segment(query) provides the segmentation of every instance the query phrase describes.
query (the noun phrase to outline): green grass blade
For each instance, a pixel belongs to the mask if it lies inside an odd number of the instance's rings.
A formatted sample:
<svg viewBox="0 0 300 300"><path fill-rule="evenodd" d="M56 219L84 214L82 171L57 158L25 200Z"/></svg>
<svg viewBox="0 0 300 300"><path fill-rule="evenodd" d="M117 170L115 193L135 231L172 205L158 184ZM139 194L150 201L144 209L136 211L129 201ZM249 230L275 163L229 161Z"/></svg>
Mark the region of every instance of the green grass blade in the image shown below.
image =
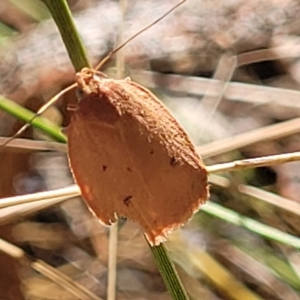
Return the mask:
<svg viewBox="0 0 300 300"><path fill-rule="evenodd" d="M212 202L208 202L200 208L207 213L225 221L247 229L268 239L272 240L291 246L295 248L300 249L300 238L291 235L269 226L247 217L242 216L238 213Z"/></svg>
<svg viewBox="0 0 300 300"><path fill-rule="evenodd" d="M39 116L35 117L35 113L19 105L13 101L8 99L3 96L0 95L0 109L1 109L11 114L17 118L24 121L28 123L32 121L32 125L46 133L50 136L56 140L60 142L66 143L67 140L65 135L61 132L61 128L55 124L44 118ZM35 118L33 119L34 116Z"/></svg>

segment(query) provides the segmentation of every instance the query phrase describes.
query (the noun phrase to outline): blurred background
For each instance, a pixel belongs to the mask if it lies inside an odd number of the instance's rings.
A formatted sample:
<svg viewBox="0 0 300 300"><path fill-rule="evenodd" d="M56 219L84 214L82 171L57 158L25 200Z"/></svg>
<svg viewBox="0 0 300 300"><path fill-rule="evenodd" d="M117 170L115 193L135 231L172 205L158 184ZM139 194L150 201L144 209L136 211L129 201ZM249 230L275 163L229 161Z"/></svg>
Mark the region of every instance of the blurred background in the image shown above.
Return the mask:
<svg viewBox="0 0 300 300"><path fill-rule="evenodd" d="M207 165L247 158L300 151L300 94L299 90L300 72L300 1L242 0L223 1L187 0L187 2L166 18L131 42L122 51L125 58L124 75L152 90L168 107L183 125L190 135ZM91 293L85 299L107 299L108 253L109 229L100 225L79 197L55 205L45 204L21 205L0 209L0 238L23 249L27 255L26 260L16 259L0 251L0 299L82 299L77 284ZM217 300L222 299L300 299L300 257L297 248L267 239L244 228L242 222L237 226L201 209L187 225L172 234L166 243L191 299ZM74 82L74 71L57 30L42 2L37 0L18 1L2 0L0 6L0 93L18 104L35 111L57 93ZM286 233L299 237L299 195L300 189L299 162L284 164L210 176L211 194L210 201L217 204L227 212L258 221ZM129 37L167 11L177 1L127 0L125 20L119 2L111 0L68 1L90 58L95 65L116 46L120 29L124 38ZM0 198L53 190L73 184L65 151L41 151L7 147L0 149ZM121 220L119 224L117 256L117 299L170 299L142 233L135 224ZM71 117L66 107L77 100L72 91L66 94L44 115L60 126L66 127ZM13 135L24 123L0 110L0 136L5 137ZM59 272L55 279L33 269L35 261L43 261ZM21 137L29 139L50 139L38 131L30 127ZM116 74L115 57L101 70L112 77ZM70 278L72 288L66 287L63 274Z"/></svg>

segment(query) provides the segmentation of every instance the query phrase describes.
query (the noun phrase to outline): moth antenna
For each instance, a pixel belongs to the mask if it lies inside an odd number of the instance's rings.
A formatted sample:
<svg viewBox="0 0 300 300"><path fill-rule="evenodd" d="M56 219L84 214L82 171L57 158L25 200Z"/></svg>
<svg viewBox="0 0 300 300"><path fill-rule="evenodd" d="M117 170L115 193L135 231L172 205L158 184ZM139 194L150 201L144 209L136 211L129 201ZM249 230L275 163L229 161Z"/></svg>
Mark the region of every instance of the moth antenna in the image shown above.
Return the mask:
<svg viewBox="0 0 300 300"><path fill-rule="evenodd" d="M96 64L95 70L97 70L101 68L112 56L115 53L125 46L131 41L139 35L141 34L159 22L176 9L183 4L187 0L183 0L177 4L170 9L160 17L146 26L142 29L133 35L123 42L109 53L97 66Z"/></svg>
<svg viewBox="0 0 300 300"><path fill-rule="evenodd" d="M35 118L41 115L51 106L62 96L67 92L71 90L77 86L77 84L73 84L63 90L57 94L41 107L33 117L24 125L12 136L8 138L6 142L1 145L1 147L5 147L8 144L13 140L21 135L32 123Z"/></svg>

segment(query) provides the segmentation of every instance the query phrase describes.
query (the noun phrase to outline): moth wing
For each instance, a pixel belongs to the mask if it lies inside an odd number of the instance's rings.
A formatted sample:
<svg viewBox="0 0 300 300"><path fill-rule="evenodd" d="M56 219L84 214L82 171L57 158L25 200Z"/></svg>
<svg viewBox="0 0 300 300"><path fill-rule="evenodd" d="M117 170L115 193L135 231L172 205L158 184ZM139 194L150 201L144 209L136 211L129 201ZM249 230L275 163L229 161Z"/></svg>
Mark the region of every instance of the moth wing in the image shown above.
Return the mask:
<svg viewBox="0 0 300 300"><path fill-rule="evenodd" d="M207 175L201 160L197 155L186 134L164 106L150 93L150 98L147 90L132 82L106 80L99 88L100 93L86 96L79 104L78 110L74 115L68 130L69 160L74 177L82 192L83 197L100 220L106 224L116 221L116 215L125 217L140 224L152 244L157 244L163 241L168 232L186 222L206 199L208 195L207 184ZM149 101L150 105L145 105L145 101Z"/></svg>

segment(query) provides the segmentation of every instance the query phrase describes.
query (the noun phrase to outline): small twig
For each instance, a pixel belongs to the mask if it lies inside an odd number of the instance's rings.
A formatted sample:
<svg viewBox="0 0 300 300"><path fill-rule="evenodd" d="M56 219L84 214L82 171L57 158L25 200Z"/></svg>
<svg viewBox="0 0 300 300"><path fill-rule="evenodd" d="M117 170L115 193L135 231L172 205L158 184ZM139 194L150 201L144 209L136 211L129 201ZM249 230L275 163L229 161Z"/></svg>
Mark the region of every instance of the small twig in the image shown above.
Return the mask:
<svg viewBox="0 0 300 300"><path fill-rule="evenodd" d="M67 152L67 148L66 144L56 142L52 142L37 140L32 140L23 138L17 139L10 141L10 137L0 137L0 147L3 147L5 144L5 147L17 148L25 150L36 151L54 151Z"/></svg>
<svg viewBox="0 0 300 300"><path fill-rule="evenodd" d="M263 189L250 186L246 185L239 185L238 188L239 192L249 197L257 199L264 202L269 203L281 209L289 211L294 214L300 215L300 205L298 201L295 201L264 190Z"/></svg>
<svg viewBox="0 0 300 300"><path fill-rule="evenodd" d="M300 152L293 152L295 153L291 153L275 155L268 156L257 158L241 160L209 166L206 167L208 173L218 173L222 172L235 171L252 168L268 166L281 164L284 163L298 161L300 160Z"/></svg>
<svg viewBox="0 0 300 300"><path fill-rule="evenodd" d="M107 296L107 300L115 300L116 298L116 290L117 268L117 255L118 233L118 222L115 223L114 223L110 226L109 237L109 243L108 264L108 277Z"/></svg>
<svg viewBox="0 0 300 300"><path fill-rule="evenodd" d="M211 142L197 147L198 152L204 159L216 156L227 152L232 151L255 144L256 143L269 141L279 139L291 135L295 134L300 132L300 118L296 118L291 120L285 121L275 124L256 129L233 136Z"/></svg>
<svg viewBox="0 0 300 300"><path fill-rule="evenodd" d="M0 209L21 204L34 202L37 201L47 200L52 199L60 199L64 200L78 196L80 196L80 191L78 186L76 185L71 185L71 186L64 188L59 189L50 191L35 193L27 195L17 196L5 198L2 198L0 202Z"/></svg>

